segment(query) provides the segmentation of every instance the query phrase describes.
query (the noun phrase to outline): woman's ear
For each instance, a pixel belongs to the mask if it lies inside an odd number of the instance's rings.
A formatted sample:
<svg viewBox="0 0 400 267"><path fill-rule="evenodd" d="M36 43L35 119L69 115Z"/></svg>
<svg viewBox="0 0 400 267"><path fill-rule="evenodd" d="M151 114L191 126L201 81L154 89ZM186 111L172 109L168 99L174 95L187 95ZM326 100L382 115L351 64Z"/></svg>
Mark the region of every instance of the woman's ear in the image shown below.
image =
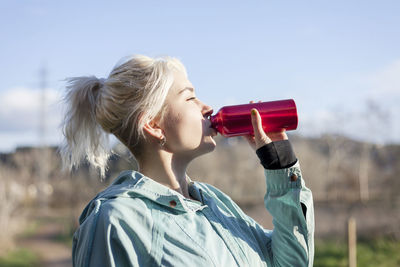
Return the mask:
<svg viewBox="0 0 400 267"><path fill-rule="evenodd" d="M158 124L158 123L153 120L152 120L145 123L143 128L145 132L146 132L152 136L158 139L162 139L165 135L164 136L164 131L162 130Z"/></svg>

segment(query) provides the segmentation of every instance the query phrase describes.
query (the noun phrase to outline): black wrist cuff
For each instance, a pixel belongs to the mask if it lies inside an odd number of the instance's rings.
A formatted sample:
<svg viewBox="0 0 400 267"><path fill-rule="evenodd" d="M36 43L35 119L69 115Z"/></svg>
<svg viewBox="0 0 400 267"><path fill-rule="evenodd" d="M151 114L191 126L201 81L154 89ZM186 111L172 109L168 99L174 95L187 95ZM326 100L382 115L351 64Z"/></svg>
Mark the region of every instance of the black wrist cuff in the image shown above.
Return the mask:
<svg viewBox="0 0 400 267"><path fill-rule="evenodd" d="M256 150L256 153L259 158L261 163L265 169L281 169L290 167L294 165L297 161L297 159L292 148L291 143L287 140L283 140L279 141L275 141L265 145Z"/></svg>

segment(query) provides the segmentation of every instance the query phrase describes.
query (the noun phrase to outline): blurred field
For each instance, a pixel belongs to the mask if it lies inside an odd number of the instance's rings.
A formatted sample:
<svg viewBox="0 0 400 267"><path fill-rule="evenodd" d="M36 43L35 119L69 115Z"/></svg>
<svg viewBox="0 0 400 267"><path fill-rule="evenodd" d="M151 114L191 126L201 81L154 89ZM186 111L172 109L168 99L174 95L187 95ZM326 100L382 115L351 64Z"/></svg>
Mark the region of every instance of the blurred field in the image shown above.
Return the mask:
<svg viewBox="0 0 400 267"><path fill-rule="evenodd" d="M400 254L398 253L400 250L400 242L398 241L387 239L378 239L376 240L363 240L358 242L357 249L358 253L357 258L358 266L367 267L373 267L377 266L382 267L391 267L400 266ZM325 241L316 241L316 250L314 266L317 267L344 267L348 266L347 251L347 244L343 242L325 240Z"/></svg>
<svg viewBox="0 0 400 267"><path fill-rule="evenodd" d="M7 254L0 257L0 266L9 267L33 267L40 266L40 262L37 255L35 253L28 249L23 248L23 249L19 248L21 249L16 249L9 252Z"/></svg>
<svg viewBox="0 0 400 267"><path fill-rule="evenodd" d="M313 190L315 204L316 234L316 245L315 266L347 266L347 220L353 216L357 222L358 250L358 266L400 266L400 259L398 255L400 248L400 199L398 195L400 188L400 181L397 176L400 170L400 145L379 146L374 144L357 142L340 136L324 136L313 140L290 135L296 154L300 160L302 170L307 186ZM20 148L12 154L0 154L0 227L8 231L0 231L0 266L71 266L70 258L72 239L72 235L77 226L77 219L87 202L108 185L121 170L136 169L136 164L123 147L116 146L115 150L118 154L111 158L109 171L105 181L100 181L97 172L85 165L71 174L61 172L60 160L55 148ZM228 194L243 208L245 212L269 229L273 228L272 219L263 207L263 196L265 192L265 184L263 170L255 154L241 138L225 138L218 136L216 150L195 160L190 166L188 173L192 179L212 184Z"/></svg>

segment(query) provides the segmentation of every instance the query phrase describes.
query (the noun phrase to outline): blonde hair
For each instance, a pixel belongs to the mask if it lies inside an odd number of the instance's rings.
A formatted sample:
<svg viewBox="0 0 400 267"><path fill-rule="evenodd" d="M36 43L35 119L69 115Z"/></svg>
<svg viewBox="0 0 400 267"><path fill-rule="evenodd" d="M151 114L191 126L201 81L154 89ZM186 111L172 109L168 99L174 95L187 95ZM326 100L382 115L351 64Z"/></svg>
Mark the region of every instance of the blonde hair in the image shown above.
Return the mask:
<svg viewBox="0 0 400 267"><path fill-rule="evenodd" d="M89 163L100 170L101 177L104 177L108 159L111 154L108 141L108 134L113 134L136 155L140 155L143 149L142 144L146 137L143 131L143 127L145 123L155 118L163 120L165 111L165 100L174 80L173 71L177 70L187 75L185 68L178 59L169 57L153 58L141 55L135 55L123 59L114 67L107 79L100 79L93 76L67 78L66 94L64 98L66 105L65 115L62 124L63 133L65 138L60 148L60 152L64 168L72 169L74 167L78 167L82 160L86 159Z"/></svg>

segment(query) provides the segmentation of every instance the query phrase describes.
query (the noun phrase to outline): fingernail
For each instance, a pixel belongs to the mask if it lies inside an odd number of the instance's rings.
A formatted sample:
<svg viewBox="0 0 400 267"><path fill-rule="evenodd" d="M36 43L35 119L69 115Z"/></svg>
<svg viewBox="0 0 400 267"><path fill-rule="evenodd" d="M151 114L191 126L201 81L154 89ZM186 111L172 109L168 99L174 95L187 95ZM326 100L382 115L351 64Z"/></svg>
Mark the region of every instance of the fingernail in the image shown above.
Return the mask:
<svg viewBox="0 0 400 267"><path fill-rule="evenodd" d="M256 110L254 109L252 109L251 112L252 115L256 115Z"/></svg>

